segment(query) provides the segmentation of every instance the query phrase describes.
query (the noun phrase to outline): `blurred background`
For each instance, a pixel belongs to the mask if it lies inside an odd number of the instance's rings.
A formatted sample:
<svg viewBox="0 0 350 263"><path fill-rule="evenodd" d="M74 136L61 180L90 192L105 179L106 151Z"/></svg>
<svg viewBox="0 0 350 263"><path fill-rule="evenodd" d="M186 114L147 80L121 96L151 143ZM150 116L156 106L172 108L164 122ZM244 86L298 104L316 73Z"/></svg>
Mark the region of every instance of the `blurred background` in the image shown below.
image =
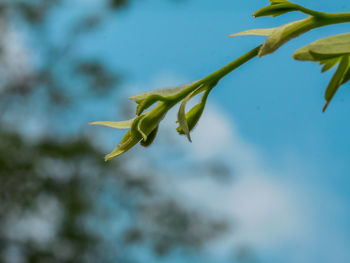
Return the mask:
<svg viewBox="0 0 350 263"><path fill-rule="evenodd" d="M326 113L322 114L323 94L332 73L321 74L318 65L293 61L291 57L294 50L318 38L349 31L349 25L333 26L317 30L289 43L272 55L251 61L225 79L213 90L201 121L194 131L192 145L175 131L176 109L163 121L155 143L148 149L136 147L124 155L105 164L103 158L122 138L123 132L101 127L88 127L87 122L101 120L122 121L134 115L135 106L127 97L147 90L176 86L204 77L262 42L264 38L252 37L229 39L227 35L251 28L272 27L303 17L298 14L288 14L282 17L253 19L251 14L269 1L151 0L0 0L0 262L11 263L40 262L118 262L125 263L152 262L170 263L201 262L205 263L306 262L350 262L350 143L349 134L350 92L346 85L338 92ZM315 9L332 12L350 11L350 4L343 0L301 0L296 2Z"/></svg>

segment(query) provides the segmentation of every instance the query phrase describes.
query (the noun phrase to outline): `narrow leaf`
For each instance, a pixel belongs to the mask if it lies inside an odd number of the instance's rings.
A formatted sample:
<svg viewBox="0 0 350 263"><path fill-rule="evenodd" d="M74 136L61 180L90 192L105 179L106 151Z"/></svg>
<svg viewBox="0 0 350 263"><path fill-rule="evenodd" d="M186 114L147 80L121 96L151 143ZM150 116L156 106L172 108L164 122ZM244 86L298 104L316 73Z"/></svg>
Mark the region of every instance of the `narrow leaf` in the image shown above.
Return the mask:
<svg viewBox="0 0 350 263"><path fill-rule="evenodd" d="M195 95L196 90L195 90L186 97L182 102L179 109L178 114L178 121L181 128L183 130L187 137L190 142L192 142L190 134L190 132L186 118L185 110L187 102Z"/></svg>
<svg viewBox="0 0 350 263"><path fill-rule="evenodd" d="M158 126L148 135L146 140L142 139L140 143L142 145L140 146L146 147L150 146L153 142L154 141L158 131L158 127L160 126Z"/></svg>
<svg viewBox="0 0 350 263"><path fill-rule="evenodd" d="M350 79L350 66L349 64L347 71L344 75L344 77L341 84L343 85L343 84L347 83Z"/></svg>
<svg viewBox="0 0 350 263"><path fill-rule="evenodd" d="M129 97L129 99L131 99L138 103L143 100L152 95L157 95L163 97L171 96L175 95L180 92L186 89L194 83L189 83L191 84L187 84L173 88L161 89L151 91L139 94Z"/></svg>
<svg viewBox="0 0 350 263"><path fill-rule="evenodd" d="M120 129L127 129L131 128L132 124L135 119L131 119L131 120L117 122L105 121L90 122L89 125L99 125L113 128Z"/></svg>
<svg viewBox="0 0 350 263"><path fill-rule="evenodd" d="M308 17L308 18L296 21L283 25L279 27L266 29L257 29L249 30L234 34L230 35L230 37L250 35L255 35L268 36L265 42L260 49L258 56L261 57L268 54L272 53L275 51L285 43L294 38L318 26L318 21L312 17Z"/></svg>
<svg viewBox="0 0 350 263"><path fill-rule="evenodd" d="M124 136L120 143L115 147L113 151L105 156L105 161L107 161L122 154L130 149L138 143L142 138L141 134L137 131L137 127L138 123L142 117L141 115L141 117L137 117L133 122L130 129L128 131Z"/></svg>
<svg viewBox="0 0 350 263"><path fill-rule="evenodd" d="M325 95L326 103L323 109L323 113L326 110L330 102L334 96L340 86L342 85L343 81L347 74L349 69L349 56L343 56L343 57L338 67L329 84L326 90Z"/></svg>
<svg viewBox="0 0 350 263"><path fill-rule="evenodd" d="M148 92L136 95L133 96L128 99L130 99L134 100L138 105L136 113L137 115L141 115L143 111L151 106L155 103L159 101L165 102L175 100L188 92L193 89L196 84L197 86L196 82L191 82L193 83L186 84L178 87L166 89L161 89Z"/></svg>
<svg viewBox="0 0 350 263"><path fill-rule="evenodd" d="M341 57L335 57L337 58L333 58L325 60L320 61L320 64L324 66L323 67L321 71L324 72L328 71L329 70L339 63L341 59Z"/></svg>
<svg viewBox="0 0 350 263"><path fill-rule="evenodd" d="M253 15L255 17L272 16L274 17L285 14L286 13L299 10L299 6L289 2L285 2L283 3L273 4L269 6L267 6L256 11Z"/></svg>
<svg viewBox="0 0 350 263"><path fill-rule="evenodd" d="M147 141L148 139L149 134L157 127L168 111L172 106L172 105L165 103L161 102L154 108L149 111L143 115L142 114L140 120L138 123L136 127L137 132L141 135L144 141Z"/></svg>
<svg viewBox="0 0 350 263"><path fill-rule="evenodd" d="M118 156L127 151L137 144L141 139L142 138L141 135L136 135L132 134L131 130L129 130L124 137L120 144L117 145L113 151L105 156L105 161L107 161L113 158Z"/></svg>
<svg viewBox="0 0 350 263"><path fill-rule="evenodd" d="M201 101L201 102L196 105L186 114L186 118L189 129L191 132L198 122L204 110L207 98L209 94L210 90L206 90L203 95ZM177 132L178 130L179 134L185 134L180 125L178 128L177 126Z"/></svg>
<svg viewBox="0 0 350 263"><path fill-rule="evenodd" d="M244 36L250 35L265 36L269 36L273 33L276 28L270 28L266 29L254 29L248 30L241 32L229 35L229 37Z"/></svg>
<svg viewBox="0 0 350 263"><path fill-rule="evenodd" d="M141 119L138 123L137 128L137 130L141 135L144 141L147 141L147 137L148 135L142 130L143 126L142 128L143 124L142 126L142 121Z"/></svg>
<svg viewBox="0 0 350 263"><path fill-rule="evenodd" d="M337 56L345 54L350 54L350 33L345 33L347 34L343 34L332 36L318 40L311 44L309 48L311 52L318 54L322 54L332 56L330 55Z"/></svg>
<svg viewBox="0 0 350 263"><path fill-rule="evenodd" d="M272 53L284 44L294 38L314 28L318 25L316 20L312 17L292 22L279 27L272 31L272 32L267 39L261 48L259 52L259 57Z"/></svg>
<svg viewBox="0 0 350 263"><path fill-rule="evenodd" d="M341 56L346 54L350 54L350 33L346 33L348 34L343 34L327 37L316 41L306 46L301 48L295 52L293 57L298 60L309 61L318 61L326 59L329 59Z"/></svg>

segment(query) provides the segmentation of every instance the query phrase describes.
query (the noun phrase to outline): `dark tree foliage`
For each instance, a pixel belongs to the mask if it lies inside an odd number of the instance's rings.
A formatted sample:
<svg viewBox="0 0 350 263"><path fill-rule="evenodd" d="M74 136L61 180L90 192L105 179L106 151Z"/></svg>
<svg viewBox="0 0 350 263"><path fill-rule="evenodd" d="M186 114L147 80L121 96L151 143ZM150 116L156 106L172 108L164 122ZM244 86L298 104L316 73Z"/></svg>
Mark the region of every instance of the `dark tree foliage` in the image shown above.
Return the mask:
<svg viewBox="0 0 350 263"><path fill-rule="evenodd" d="M60 142L45 140L33 145L17 135L2 132L1 136L0 149L0 184L1 188L0 223L3 227L0 232L0 254L2 262L11 262L9 253L13 251L28 262L114 262L118 259L123 260L132 259L132 254L128 254L128 246L147 244L151 243L156 254L164 255L174 248L199 249L203 243L228 229L223 221L208 218L199 212L187 208L161 191L151 175L147 176L128 174L118 162L108 165L101 161L101 154L86 139ZM108 224L122 225L117 235L108 238L113 240L112 244L105 241L106 236L98 230L108 231ZM46 224L42 222L50 222L53 233L50 237L41 237L46 234L40 232L42 228L35 224ZM127 215L130 221L123 226L121 219ZM34 227L33 232L22 225ZM88 222L95 222L91 226Z"/></svg>
<svg viewBox="0 0 350 263"><path fill-rule="evenodd" d="M106 9L102 12L85 14L78 18L66 28L59 42L52 39L48 27L49 18L59 9L64 1L55 0L27 1L1 1L0 9L0 106L0 262L138 262L131 250L136 247L150 247L157 256L164 256L175 248L194 250L227 230L225 221L209 217L204 213L186 206L163 191L152 171L143 171L138 174L130 173L123 162L116 161L106 164L102 159L103 154L92 142L91 137L81 127L74 135L60 131L68 119L75 119L74 107L92 99L105 99L113 91L118 88L122 78L117 70L108 68L98 57L76 57L73 51L79 40L97 28L110 15L128 6L130 1L106 1ZM30 69L22 60L21 53L10 54L16 43L11 34L14 29L25 33L30 54L35 54L36 62L30 63ZM48 124L45 130L33 139L27 136L27 126L21 126L21 122L34 115L37 121ZM83 89L76 89L77 83L83 83Z"/></svg>

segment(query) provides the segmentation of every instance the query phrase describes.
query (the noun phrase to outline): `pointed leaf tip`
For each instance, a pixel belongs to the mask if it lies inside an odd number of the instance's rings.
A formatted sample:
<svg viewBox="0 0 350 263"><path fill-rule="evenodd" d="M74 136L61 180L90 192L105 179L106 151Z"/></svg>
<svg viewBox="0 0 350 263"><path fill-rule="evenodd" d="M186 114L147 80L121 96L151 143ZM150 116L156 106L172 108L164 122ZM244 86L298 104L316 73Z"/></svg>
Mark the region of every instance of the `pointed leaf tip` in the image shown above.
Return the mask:
<svg viewBox="0 0 350 263"><path fill-rule="evenodd" d="M210 89L209 89L205 91L204 92L200 102L196 105L189 111L186 114L186 118L189 129L189 131L192 131L198 122L204 110L208 96L210 92ZM181 126L178 126L176 130L178 131L178 133L182 135L185 134Z"/></svg>
<svg viewBox="0 0 350 263"><path fill-rule="evenodd" d="M318 61L335 58L335 59L341 55L350 54L350 33L341 34L327 37L313 42L312 43L297 50L294 55L294 58L299 60Z"/></svg>
<svg viewBox="0 0 350 263"><path fill-rule="evenodd" d="M309 31L314 28L318 25L316 21L313 17L309 17L304 19L285 24L279 27L277 27L267 39L261 48L259 53L259 57L265 56L274 52L278 49L284 44L294 38L300 35Z"/></svg>
<svg viewBox="0 0 350 263"><path fill-rule="evenodd" d="M266 29L254 29L248 30L233 34L229 35L229 37L246 36L250 35L261 36L270 36L276 28L268 28Z"/></svg>
<svg viewBox="0 0 350 263"><path fill-rule="evenodd" d="M179 109L178 114L178 120L179 126L185 135L186 135L189 142L193 142L192 141L190 134L190 130L188 120L187 121L185 110L187 102L193 97L202 89L202 85L200 85L200 86L186 97L182 102Z"/></svg>
<svg viewBox="0 0 350 263"><path fill-rule="evenodd" d="M187 137L189 142L192 142L190 134L190 132L187 121L185 112L185 108L186 106L187 100L184 100L181 105L178 114L178 121L180 126L184 133Z"/></svg>
<svg viewBox="0 0 350 263"><path fill-rule="evenodd" d="M325 112L328 107L330 101L326 102L326 103L323 108L322 111L324 114Z"/></svg>
<svg viewBox="0 0 350 263"><path fill-rule="evenodd" d="M141 135L144 141L148 141L147 140L148 135L142 130L142 119L140 119L139 123L138 121L137 129L138 131Z"/></svg>
<svg viewBox="0 0 350 263"><path fill-rule="evenodd" d="M154 141L158 131L159 126L158 126L147 136L147 140L144 140L144 139L140 141L141 146L145 147L149 147L153 142Z"/></svg>
<svg viewBox="0 0 350 263"><path fill-rule="evenodd" d="M100 121L87 123L90 125L97 125L114 128L117 129L127 129L131 128L132 124L135 119L131 119L131 120L117 122L107 121Z"/></svg>
<svg viewBox="0 0 350 263"><path fill-rule="evenodd" d="M323 110L324 111L327 109L328 105L331 101L341 85L345 83L347 81L346 79L348 71L349 69L350 71L349 55L343 55L338 67L331 80L326 90L325 95L326 104Z"/></svg>
<svg viewBox="0 0 350 263"><path fill-rule="evenodd" d="M253 15L255 17L259 17L270 16L275 17L291 12L300 10L300 6L297 5L287 1L280 1L278 2L271 2L271 5L264 7L256 11Z"/></svg>

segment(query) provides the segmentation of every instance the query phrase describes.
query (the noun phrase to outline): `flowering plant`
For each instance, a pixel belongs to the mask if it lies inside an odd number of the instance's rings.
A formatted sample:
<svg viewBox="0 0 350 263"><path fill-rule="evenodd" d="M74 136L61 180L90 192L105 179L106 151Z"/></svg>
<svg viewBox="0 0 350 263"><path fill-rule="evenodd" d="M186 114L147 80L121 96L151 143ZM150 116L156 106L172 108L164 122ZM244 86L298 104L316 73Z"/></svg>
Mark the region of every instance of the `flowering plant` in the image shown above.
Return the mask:
<svg viewBox="0 0 350 263"><path fill-rule="evenodd" d="M257 17L270 16L276 17L291 12L300 12L309 16L303 19L288 23L275 28L247 30L230 36L259 35L268 37L265 42L217 71L200 80L174 88L151 91L130 97L137 105L135 118L127 121L118 122L102 121L89 123L93 125L101 125L119 129L129 129L120 143L110 154L106 155L105 160L113 158L127 151L140 142L142 146L148 146L155 140L160 122L166 115L169 110L177 104L181 103L178 113L178 132L187 136L188 140L191 141L190 133L199 120L204 110L207 99L211 91L218 83L224 77L237 68L255 57L261 57L272 53L287 42L313 29L329 25L350 22L350 13L326 13L312 10L286 0L270 0L270 5L255 12L253 16ZM320 39L296 51L293 57L298 60L319 62L323 66L322 73L337 65L339 65L327 88L325 94L326 103L323 109L325 111L339 87L349 81L350 77L350 33ZM201 101L186 113L186 103L198 94L202 94ZM145 111L155 104L155 108Z"/></svg>

